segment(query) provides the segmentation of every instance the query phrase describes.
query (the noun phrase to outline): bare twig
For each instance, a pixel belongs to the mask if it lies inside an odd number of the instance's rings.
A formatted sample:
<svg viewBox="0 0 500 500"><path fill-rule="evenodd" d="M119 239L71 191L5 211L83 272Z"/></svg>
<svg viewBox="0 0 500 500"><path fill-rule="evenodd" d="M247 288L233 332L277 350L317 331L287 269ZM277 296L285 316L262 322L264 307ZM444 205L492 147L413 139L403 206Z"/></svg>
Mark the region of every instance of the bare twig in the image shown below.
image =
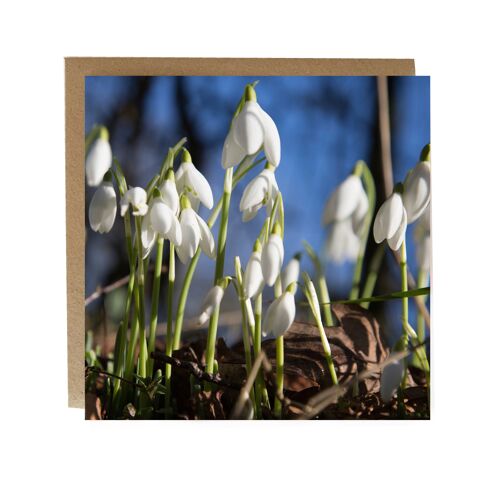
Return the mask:
<svg viewBox="0 0 500 500"><path fill-rule="evenodd" d="M382 162L382 175L384 183L385 198L389 197L393 189L393 176L391 150L390 112L389 107L388 81L386 76L379 76L377 79L377 87L379 110L379 121L380 139Z"/></svg>
<svg viewBox="0 0 500 500"><path fill-rule="evenodd" d="M196 378L201 381L212 383L230 389L241 390L243 385L223 380L219 373L213 374L206 373L198 364L194 362L181 360L156 351L150 354L151 358L171 365L189 372Z"/></svg>
<svg viewBox="0 0 500 500"><path fill-rule="evenodd" d="M103 295L107 294L129 283L130 275L127 275L108 285L103 287L99 286L96 289L96 290L85 299L85 307L92 303ZM168 269L167 266L163 266L161 270L162 274L166 273ZM147 272L151 272L154 270L154 266L150 266Z"/></svg>

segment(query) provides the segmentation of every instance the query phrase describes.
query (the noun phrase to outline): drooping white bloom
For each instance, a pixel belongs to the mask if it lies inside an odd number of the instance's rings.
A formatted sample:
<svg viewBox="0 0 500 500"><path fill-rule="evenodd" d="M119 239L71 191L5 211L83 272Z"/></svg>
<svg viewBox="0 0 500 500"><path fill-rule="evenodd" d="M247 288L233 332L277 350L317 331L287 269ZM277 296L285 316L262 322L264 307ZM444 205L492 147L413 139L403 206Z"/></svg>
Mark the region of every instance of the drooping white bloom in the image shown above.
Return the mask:
<svg viewBox="0 0 500 500"><path fill-rule="evenodd" d="M325 246L325 256L337 263L341 263L345 261L355 261L359 252L369 206L368 198L359 175L352 174L343 181L331 195L325 207L322 220L324 225L331 224Z"/></svg>
<svg viewBox="0 0 500 500"><path fill-rule="evenodd" d="M430 206L429 204L414 229L414 237L416 244L416 252L418 264L420 269L425 272L429 272L431 267L432 249L431 244L430 221Z"/></svg>
<svg viewBox="0 0 500 500"><path fill-rule="evenodd" d="M279 298L275 299L269 307L266 313L263 324L263 335L271 334L275 337L279 337L285 334L292 324L295 318L296 310L295 302L293 294L289 291L285 291Z"/></svg>
<svg viewBox="0 0 500 500"><path fill-rule="evenodd" d="M178 256L182 263L186 264L193 257L199 246L204 253L211 259L215 259L216 255L214 238L206 222L190 207L182 208L180 219L180 224L182 236L181 244L176 246L176 251Z"/></svg>
<svg viewBox="0 0 500 500"><path fill-rule="evenodd" d="M159 188L162 198L166 205L173 211L175 215L178 215L180 207L178 191L176 185L175 180L167 178L162 184Z"/></svg>
<svg viewBox="0 0 500 500"><path fill-rule="evenodd" d="M387 239L389 246L392 250L398 250L404 240L407 224L407 214L403 202L401 194L395 191L381 206L375 218L373 230L375 240L378 244Z"/></svg>
<svg viewBox="0 0 500 500"><path fill-rule="evenodd" d="M221 286L217 285L211 288L207 294L202 305L201 312L197 319L197 324L201 326L206 323L212 314L215 308L219 306L221 302L224 295L224 290Z"/></svg>
<svg viewBox="0 0 500 500"><path fill-rule="evenodd" d="M89 220L92 230L101 233L106 233L110 231L114 223L117 209L117 200L115 191L111 182L103 182L98 188L94 194L90 203L89 210Z"/></svg>
<svg viewBox="0 0 500 500"><path fill-rule="evenodd" d="M330 197L323 212L323 224L327 225L336 221L341 221L349 218L355 216L357 223L365 217L368 210L368 199L359 176L352 174L347 177L337 188Z"/></svg>
<svg viewBox="0 0 500 500"><path fill-rule="evenodd" d="M273 233L263 247L261 260L262 266L262 271L265 283L269 286L273 286L280 273L284 257L284 251L283 242L281 236L278 234Z"/></svg>
<svg viewBox="0 0 500 500"><path fill-rule="evenodd" d="M264 280L262 272L261 257L261 251L254 251L251 255L245 269L243 280L243 285L245 297L249 298L253 298L257 295L262 292L264 285Z"/></svg>
<svg viewBox="0 0 500 500"><path fill-rule="evenodd" d="M143 188L139 187L134 187L129 189L121 199L120 204L121 216L123 217L127 211L130 205L132 207L132 211L133 215L138 216L145 216L148 210L147 199L147 193Z"/></svg>
<svg viewBox="0 0 500 500"><path fill-rule="evenodd" d="M274 201L278 195L279 191L274 172L269 169L264 169L262 172L249 182L244 191L241 198L239 208L243 214L242 218L244 222L248 221L254 218L260 208L266 205L267 215L270 215Z"/></svg>
<svg viewBox="0 0 500 500"><path fill-rule="evenodd" d="M174 245L180 245L182 240L182 236L180 224L175 214L166 203L159 199L155 199L151 207L151 224L154 231L161 237L171 240Z"/></svg>
<svg viewBox="0 0 500 500"><path fill-rule="evenodd" d="M178 192L184 192L188 197L194 210L198 210L199 204L200 202L210 210L213 206L213 196L211 188L208 182L201 172L197 169L191 161L183 161L180 165L175 175L175 178Z"/></svg>
<svg viewBox="0 0 500 500"><path fill-rule="evenodd" d="M408 225L420 217L430 202L431 193L430 182L430 163L426 161L421 161L409 172L404 182L403 203L407 213L407 217Z"/></svg>
<svg viewBox="0 0 500 500"><path fill-rule="evenodd" d="M228 134L224 143L222 157L222 166L225 168L232 167L240 163L246 155L254 155L262 146L266 157L273 166L278 166L280 162L281 151L280 138L276 125L272 119L261 107L256 101L255 91L251 88L247 86L247 100L240 112L233 120Z"/></svg>
<svg viewBox="0 0 500 500"><path fill-rule="evenodd" d="M404 361L400 359L392 361L387 365L383 369L380 382L381 386L380 390L382 399L386 403L390 402L401 382L404 374Z"/></svg>
<svg viewBox="0 0 500 500"><path fill-rule="evenodd" d="M281 285L283 289L286 289L289 285L298 281L300 270L300 254L297 254L290 260L281 274Z"/></svg>
<svg viewBox="0 0 500 500"><path fill-rule="evenodd" d="M325 255L328 259L340 264L346 260L349 261L355 261L359 253L360 247L360 239L353 229L352 220L348 218L344 220L335 222L330 227L324 249Z"/></svg>
<svg viewBox="0 0 500 500"><path fill-rule="evenodd" d="M108 140L102 137L98 137L90 147L86 157L85 166L87 181L88 185L92 187L98 186L102 181L107 171L111 168L112 162L112 153L110 144Z"/></svg>

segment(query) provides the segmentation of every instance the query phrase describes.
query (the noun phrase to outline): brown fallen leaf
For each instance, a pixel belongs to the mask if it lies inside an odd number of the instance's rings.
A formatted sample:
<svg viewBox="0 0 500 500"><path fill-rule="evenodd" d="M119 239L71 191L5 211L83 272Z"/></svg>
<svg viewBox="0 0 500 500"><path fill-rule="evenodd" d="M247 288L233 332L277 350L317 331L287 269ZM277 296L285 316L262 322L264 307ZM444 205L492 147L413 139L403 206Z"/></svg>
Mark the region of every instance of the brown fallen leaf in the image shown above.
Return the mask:
<svg viewBox="0 0 500 500"><path fill-rule="evenodd" d="M340 383L349 383L356 374L370 368L383 361L390 353L384 340L380 334L378 323L369 311L356 305L335 305L333 309L340 322L340 326L324 328L329 341L338 378ZM318 329L315 324L295 321L285 335L285 390L297 393L313 388L322 388L330 386L331 382ZM375 373L372 377L361 382L359 389L362 393L379 391L379 375ZM275 340L265 340L263 344L263 349L273 365L275 365ZM308 396L315 391L308 390Z"/></svg>

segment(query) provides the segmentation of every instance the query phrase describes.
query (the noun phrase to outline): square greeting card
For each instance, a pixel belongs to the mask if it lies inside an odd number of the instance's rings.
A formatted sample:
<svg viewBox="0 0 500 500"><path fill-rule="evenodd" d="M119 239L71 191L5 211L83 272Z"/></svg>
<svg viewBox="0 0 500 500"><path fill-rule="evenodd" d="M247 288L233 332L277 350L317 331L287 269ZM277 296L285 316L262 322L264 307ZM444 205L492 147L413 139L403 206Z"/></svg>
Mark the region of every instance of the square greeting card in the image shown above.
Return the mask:
<svg viewBox="0 0 500 500"><path fill-rule="evenodd" d="M67 59L68 330L70 405L85 405L87 419L428 419L430 415L429 286L431 265L430 207L430 78L413 75L413 61L96 59Z"/></svg>

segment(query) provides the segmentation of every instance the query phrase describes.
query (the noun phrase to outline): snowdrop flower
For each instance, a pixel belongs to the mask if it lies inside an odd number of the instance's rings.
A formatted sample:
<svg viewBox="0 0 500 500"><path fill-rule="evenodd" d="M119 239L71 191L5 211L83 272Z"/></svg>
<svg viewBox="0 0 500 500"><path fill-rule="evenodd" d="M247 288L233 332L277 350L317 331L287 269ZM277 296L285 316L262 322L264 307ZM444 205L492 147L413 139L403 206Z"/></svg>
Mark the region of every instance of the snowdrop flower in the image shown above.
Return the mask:
<svg viewBox="0 0 500 500"><path fill-rule="evenodd" d="M254 89L251 85L247 85L245 92L245 99L246 101L238 115L232 121L229 132L224 143L222 157L222 166L225 168L233 167L241 162L245 156L256 154L263 147L266 158L271 165L278 166L280 162L281 149L279 133L275 124L271 117L265 112L257 102L256 94Z"/></svg>
<svg viewBox="0 0 500 500"><path fill-rule="evenodd" d="M200 326L204 325L208 320L212 314L215 308L217 308L220 304L224 295L225 289L220 285L216 285L211 288L207 294L202 305L201 312L197 319L197 325Z"/></svg>
<svg viewBox="0 0 500 500"><path fill-rule="evenodd" d="M420 217L428 205L430 201L431 192L430 187L430 163L427 161L420 161L407 175L404 184L403 199L403 203L407 213L407 219L409 225Z"/></svg>
<svg viewBox="0 0 500 500"><path fill-rule="evenodd" d="M181 244L182 238L181 226L174 212L170 207L163 199L160 190L156 188L154 196L148 211L143 220L141 228L141 239L144 250L142 258L146 258L150 253L158 237L170 240L176 246Z"/></svg>
<svg viewBox="0 0 500 500"><path fill-rule="evenodd" d="M345 261L355 261L359 253L361 243L359 236L355 233L350 219L346 219L346 220L335 222L331 225L325 245L325 256L330 260L339 264Z"/></svg>
<svg viewBox="0 0 500 500"><path fill-rule="evenodd" d="M101 233L106 233L110 231L114 223L117 209L117 197L110 179L104 181L98 188L94 194L90 203L89 210L89 220L92 230Z"/></svg>
<svg viewBox="0 0 500 500"><path fill-rule="evenodd" d="M286 289L290 285L297 282L299 277L300 269L300 263L301 253L299 252L294 255L294 256L289 262L281 274L281 283L282 287Z"/></svg>
<svg viewBox="0 0 500 500"><path fill-rule="evenodd" d="M213 206L213 196L211 188L208 182L201 172L192 164L191 156L188 151L184 147L182 161L175 175L178 192L184 192L188 197L194 210L198 210L200 202L210 210Z"/></svg>
<svg viewBox="0 0 500 500"><path fill-rule="evenodd" d="M199 246L204 253L211 259L215 259L216 255L215 244L212 234L208 226L205 222L192 208L188 197L184 195L181 198L181 207L180 224L182 236L180 245L176 245L176 251L178 256L182 263L186 264L193 257Z"/></svg>
<svg viewBox="0 0 500 500"><path fill-rule="evenodd" d="M392 399L403 378L404 372L404 361L400 359L392 361L383 369L380 382L381 386L380 393L381 391L381 397L384 403L389 403Z"/></svg>
<svg viewBox="0 0 500 500"><path fill-rule="evenodd" d="M276 338L285 334L292 324L295 318L296 310L295 302L293 292L295 288L295 284L291 284L279 298L275 299L269 307L266 313L263 324L263 335L271 334Z"/></svg>
<svg viewBox="0 0 500 500"><path fill-rule="evenodd" d="M109 136L108 132L105 128L101 128L100 135L93 143L90 147L86 157L85 167L88 185L92 187L98 186L102 182L105 175L112 165L112 153L109 141Z"/></svg>
<svg viewBox="0 0 500 500"><path fill-rule="evenodd" d="M268 240L264 245L262 252L262 271L265 283L269 286L273 286L275 283L280 273L284 257L284 250L280 226L277 221L273 227L273 231Z"/></svg>
<svg viewBox="0 0 500 500"><path fill-rule="evenodd" d="M416 252L419 268L423 271L429 273L431 266L431 256L432 252L431 247L430 222L430 204L422 215L414 230L414 237L416 244Z"/></svg>
<svg viewBox="0 0 500 500"><path fill-rule="evenodd" d="M375 218L373 230L375 241L379 243L386 239L391 249L395 251L399 249L404 239L407 225L407 213L403 203L402 197L400 193L401 185L397 185L395 190L387 200L381 206Z"/></svg>
<svg viewBox="0 0 500 500"><path fill-rule="evenodd" d="M351 174L345 179L331 195L325 207L323 214L323 224L327 225L338 221L342 221L350 218L354 219L355 226L358 226L367 214L369 205L368 198L364 189L359 175Z"/></svg>
<svg viewBox="0 0 500 500"><path fill-rule="evenodd" d="M259 240L256 240L252 253L245 269L243 280L243 285L244 293L246 298L253 298L257 295L262 292L264 285L264 279L262 271L261 256L261 245Z"/></svg>
<svg viewBox="0 0 500 500"><path fill-rule="evenodd" d="M324 209L322 221L324 225L331 224L325 247L326 257L337 263L341 263L345 261L355 261L359 254L367 214L369 209L369 202L360 177L356 172L348 176L331 195Z"/></svg>
<svg viewBox="0 0 500 500"><path fill-rule="evenodd" d="M179 214L180 205L178 192L176 186L175 177L172 169L168 169L167 178L162 184L159 188L161 195L162 199L172 211L175 215Z"/></svg>
<svg viewBox="0 0 500 500"><path fill-rule="evenodd" d="M251 181L245 188L240 201L239 208L243 214L242 218L243 222L249 221L255 217L259 209L266 205L267 215L270 215L273 204L279 194L279 189L275 177L273 165L267 164L265 169Z"/></svg>
<svg viewBox="0 0 500 500"><path fill-rule="evenodd" d="M121 216L123 217L126 213L128 211L129 205L132 207L132 212L134 216L145 216L148 210L147 199L147 193L143 188L139 187L133 187L128 190L122 198L120 202L120 206Z"/></svg>

